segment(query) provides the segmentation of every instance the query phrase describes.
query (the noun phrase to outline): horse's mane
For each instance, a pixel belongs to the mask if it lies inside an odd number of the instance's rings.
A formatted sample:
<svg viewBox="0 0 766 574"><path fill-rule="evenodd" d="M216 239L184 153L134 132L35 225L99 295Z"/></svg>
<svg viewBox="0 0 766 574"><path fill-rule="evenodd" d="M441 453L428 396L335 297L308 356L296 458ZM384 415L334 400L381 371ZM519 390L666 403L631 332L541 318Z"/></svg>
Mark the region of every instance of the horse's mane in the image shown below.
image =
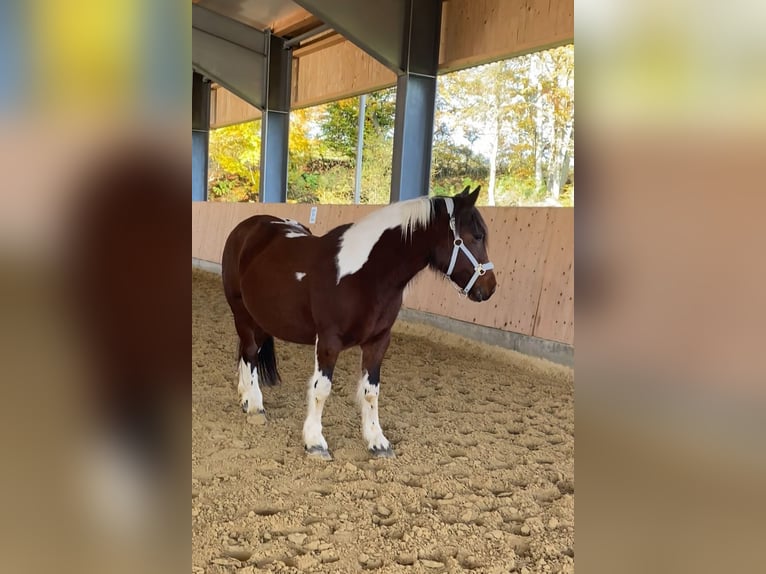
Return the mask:
<svg viewBox="0 0 766 574"><path fill-rule="evenodd" d="M393 203L371 213L352 225L350 229L360 228L367 232L379 231L378 236L385 230L401 226L402 236L411 236L416 229L426 228L433 218L434 210L432 201L427 197L412 199Z"/></svg>
<svg viewBox="0 0 766 574"><path fill-rule="evenodd" d="M434 214L434 209L433 202L427 197L413 199L394 203L384 208L386 210L390 209L392 213L398 215L402 231L403 236L411 236L412 232L419 228L427 228L432 219Z"/></svg>
<svg viewBox="0 0 766 574"><path fill-rule="evenodd" d="M341 238L341 246L337 257L338 265L338 282L345 275L355 272L363 265L373 247L386 230L401 227L402 236L409 238L416 229L427 228L434 215L434 207L432 201L427 197L423 197L390 204L369 214L345 230Z"/></svg>

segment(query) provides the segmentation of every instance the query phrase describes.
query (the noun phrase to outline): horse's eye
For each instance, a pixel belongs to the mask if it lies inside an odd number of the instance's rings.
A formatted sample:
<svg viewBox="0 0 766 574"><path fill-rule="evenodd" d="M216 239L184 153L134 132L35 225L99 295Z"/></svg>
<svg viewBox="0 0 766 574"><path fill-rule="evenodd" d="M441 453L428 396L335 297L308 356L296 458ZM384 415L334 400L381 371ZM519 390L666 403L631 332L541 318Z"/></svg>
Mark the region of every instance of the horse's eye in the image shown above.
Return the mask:
<svg viewBox="0 0 766 574"><path fill-rule="evenodd" d="M481 241L484 239L484 235L482 234L474 234L474 239L477 241Z"/></svg>

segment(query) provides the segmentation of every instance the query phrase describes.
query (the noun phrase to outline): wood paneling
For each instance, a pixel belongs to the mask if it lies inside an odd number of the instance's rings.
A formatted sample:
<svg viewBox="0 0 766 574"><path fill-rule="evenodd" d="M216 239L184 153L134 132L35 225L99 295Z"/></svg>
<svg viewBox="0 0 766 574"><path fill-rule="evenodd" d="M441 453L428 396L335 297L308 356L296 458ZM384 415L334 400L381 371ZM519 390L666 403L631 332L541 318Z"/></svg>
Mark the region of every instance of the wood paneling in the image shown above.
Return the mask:
<svg viewBox="0 0 766 574"><path fill-rule="evenodd" d="M261 118L261 111L246 102L224 88L219 86L211 91L211 128L217 128L253 120Z"/></svg>
<svg viewBox="0 0 766 574"><path fill-rule="evenodd" d="M396 74L384 66L347 40L343 40L338 43L331 43L319 51L313 51L295 59L293 63L292 107L297 108L305 107L373 91L394 85L396 81Z"/></svg>
<svg viewBox="0 0 766 574"><path fill-rule="evenodd" d="M275 35L285 38L291 38L297 36L320 26L322 22L303 8L297 8L294 12L271 23L271 29Z"/></svg>
<svg viewBox="0 0 766 574"><path fill-rule="evenodd" d="M443 3L442 20L442 30L439 68L443 71L454 70L501 59L571 42L574 38L574 0L447 0Z"/></svg>
<svg viewBox="0 0 766 574"><path fill-rule="evenodd" d="M433 272L425 271L414 280L405 294L404 306L482 325L572 344L574 339L574 319L573 244L574 214L571 208L527 208L497 207L481 209L490 231L489 254L496 268L498 291L489 301L479 304L460 298L450 283ZM335 206L319 205L316 224L308 225L311 206L291 204L252 204L192 203L192 222L193 230L192 257L219 263L225 240L232 228L240 221L254 214L265 213L296 219L309 226L315 235L320 235L341 224L357 220L378 207L372 206Z"/></svg>

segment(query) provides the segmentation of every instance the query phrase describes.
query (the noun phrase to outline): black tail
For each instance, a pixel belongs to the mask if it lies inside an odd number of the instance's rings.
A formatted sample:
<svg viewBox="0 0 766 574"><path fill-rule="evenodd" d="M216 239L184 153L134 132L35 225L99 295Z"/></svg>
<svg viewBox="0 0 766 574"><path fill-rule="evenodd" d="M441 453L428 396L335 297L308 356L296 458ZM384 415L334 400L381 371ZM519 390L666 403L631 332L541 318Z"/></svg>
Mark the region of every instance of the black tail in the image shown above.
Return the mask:
<svg viewBox="0 0 766 574"><path fill-rule="evenodd" d="M259 383L268 386L272 386L281 382L277 367L277 361L274 348L274 338L269 336L258 351L257 367Z"/></svg>

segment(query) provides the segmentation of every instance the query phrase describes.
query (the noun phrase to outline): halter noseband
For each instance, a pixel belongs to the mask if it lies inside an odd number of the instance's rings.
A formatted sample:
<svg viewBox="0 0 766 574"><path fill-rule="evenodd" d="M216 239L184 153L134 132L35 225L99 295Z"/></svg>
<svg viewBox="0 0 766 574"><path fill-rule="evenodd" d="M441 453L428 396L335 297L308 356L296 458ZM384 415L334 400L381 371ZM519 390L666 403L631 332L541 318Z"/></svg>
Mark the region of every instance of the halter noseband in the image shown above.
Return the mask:
<svg viewBox="0 0 766 574"><path fill-rule="evenodd" d="M458 287L459 291L462 295L467 295L479 277L483 275L489 270L493 269L494 265L490 262L483 263L479 263L470 251L464 244L463 240L458 235L456 228L456 222L454 214L454 203L452 198L444 198L449 218L449 226L454 237L452 254L448 269L445 275ZM458 254L462 251L474 267L474 274L464 288L460 288L451 276L457 261Z"/></svg>

